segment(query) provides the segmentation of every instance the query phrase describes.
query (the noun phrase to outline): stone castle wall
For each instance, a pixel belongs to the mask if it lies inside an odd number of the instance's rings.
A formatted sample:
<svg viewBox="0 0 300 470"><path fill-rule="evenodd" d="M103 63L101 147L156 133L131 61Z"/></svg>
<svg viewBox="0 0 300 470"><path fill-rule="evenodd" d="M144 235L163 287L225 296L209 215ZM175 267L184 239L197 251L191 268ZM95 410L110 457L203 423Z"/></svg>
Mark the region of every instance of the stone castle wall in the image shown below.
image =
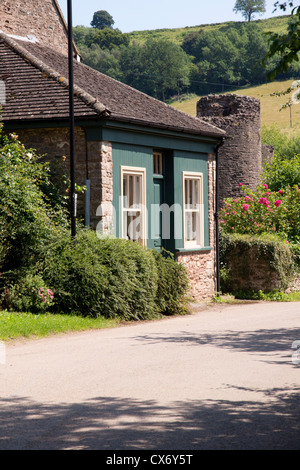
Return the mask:
<svg viewBox="0 0 300 470"><path fill-rule="evenodd" d="M197 105L197 116L203 120L212 124L226 131L227 135L224 143L219 152L219 171L220 175L219 182L219 204L225 197L234 197L240 195L238 184L242 183L248 186L252 189L256 188L259 182L262 168L262 147L260 133L261 128L260 107L260 101L254 98L229 94L227 95L209 95L200 99Z"/></svg>
<svg viewBox="0 0 300 470"><path fill-rule="evenodd" d="M40 43L45 45L66 55L68 52L68 43L67 32L64 23L58 12L55 0L0 0L0 30L7 34L24 37L35 36Z"/></svg>

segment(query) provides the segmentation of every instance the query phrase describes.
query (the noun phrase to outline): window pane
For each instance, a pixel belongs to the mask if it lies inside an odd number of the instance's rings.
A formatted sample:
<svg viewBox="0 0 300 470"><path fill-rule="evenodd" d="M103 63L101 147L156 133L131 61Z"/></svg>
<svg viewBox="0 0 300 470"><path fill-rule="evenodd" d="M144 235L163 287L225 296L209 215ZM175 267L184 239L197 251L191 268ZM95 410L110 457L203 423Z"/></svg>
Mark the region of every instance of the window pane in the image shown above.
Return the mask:
<svg viewBox="0 0 300 470"><path fill-rule="evenodd" d="M125 169L122 174L123 189L122 194L122 238L139 242L143 245L145 243L143 201L144 181L144 177L142 173L140 173L128 170L128 173Z"/></svg>
<svg viewBox="0 0 300 470"><path fill-rule="evenodd" d="M199 180L193 180L193 188L192 205L193 209L197 209L197 207L199 203Z"/></svg>
<svg viewBox="0 0 300 470"><path fill-rule="evenodd" d="M163 173L163 155L160 153L154 153L153 156L153 173L155 174L162 175Z"/></svg>
<svg viewBox="0 0 300 470"><path fill-rule="evenodd" d="M124 175L123 178L123 206L124 208L128 208L128 175Z"/></svg>
<svg viewBox="0 0 300 470"><path fill-rule="evenodd" d="M139 207L141 203L141 176L135 176L134 185L134 207Z"/></svg>
<svg viewBox="0 0 300 470"><path fill-rule="evenodd" d="M200 246L203 242L202 238L203 236L201 222L201 215L202 207L201 202L202 198L201 193L202 188L201 184L201 180L202 176L192 175L186 175L183 182L184 184L184 235L185 242L187 247Z"/></svg>
<svg viewBox="0 0 300 470"><path fill-rule="evenodd" d="M133 188L134 176L130 175L129 175L129 193L128 195L129 207L133 207Z"/></svg>
<svg viewBox="0 0 300 470"><path fill-rule="evenodd" d="M135 212L127 212L126 217L126 221L124 225L125 227L126 225L126 235L123 237L133 241L138 241L142 239L142 232L141 213Z"/></svg>

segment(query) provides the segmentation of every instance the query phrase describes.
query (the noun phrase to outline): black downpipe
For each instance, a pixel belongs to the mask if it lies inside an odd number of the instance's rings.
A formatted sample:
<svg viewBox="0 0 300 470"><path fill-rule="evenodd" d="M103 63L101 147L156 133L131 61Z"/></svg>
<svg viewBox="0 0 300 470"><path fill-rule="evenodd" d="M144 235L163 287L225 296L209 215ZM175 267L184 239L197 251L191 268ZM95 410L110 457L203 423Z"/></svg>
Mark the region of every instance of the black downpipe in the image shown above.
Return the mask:
<svg viewBox="0 0 300 470"><path fill-rule="evenodd" d="M73 30L72 17L72 0L68 0L67 4L68 14L68 51L69 73L69 101L70 123L70 170L71 192L71 232L72 238L76 239L76 217L77 207L75 177L75 139L74 134L75 134L74 111L74 75L73 52L73 35L72 28Z"/></svg>
<svg viewBox="0 0 300 470"><path fill-rule="evenodd" d="M217 274L216 272L217 282L217 296L219 295L221 290L220 287L220 259L219 236L219 151L220 147L224 144L224 139L223 137L221 143L217 145L216 150L216 196L215 205L216 209L215 216L216 238L216 268Z"/></svg>

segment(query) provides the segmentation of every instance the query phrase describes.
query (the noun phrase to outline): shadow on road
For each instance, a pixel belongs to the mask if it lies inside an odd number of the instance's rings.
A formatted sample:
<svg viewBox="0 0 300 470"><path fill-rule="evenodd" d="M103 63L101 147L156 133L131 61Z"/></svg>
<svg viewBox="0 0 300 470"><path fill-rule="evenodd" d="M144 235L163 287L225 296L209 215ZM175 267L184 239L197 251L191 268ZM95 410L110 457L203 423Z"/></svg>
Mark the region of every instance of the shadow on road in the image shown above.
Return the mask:
<svg viewBox="0 0 300 470"><path fill-rule="evenodd" d="M203 346L207 345L249 353L258 354L263 358L267 354L269 358L268 362L272 362L271 357L278 354L286 356L289 363L291 363L292 351L292 345L294 341L300 341L300 328L288 328L286 329L267 329L248 331L221 331L205 333L200 331L191 333L186 331L181 331L177 334L171 336L167 334L163 335L159 334L143 335L135 338L138 343L154 344L163 342L181 344L193 346ZM278 362L275 359L274 363Z"/></svg>
<svg viewBox="0 0 300 470"><path fill-rule="evenodd" d="M265 402L230 402L225 400L176 402L163 406L154 401L142 401L131 399L121 399L114 397L96 398L83 404L62 404L58 405L33 403L25 398L18 398L0 401L0 449L35 449L52 450L56 449L101 450L149 450L256 449L300 449L299 426L300 400L299 389L287 390L273 390L264 391L268 398Z"/></svg>

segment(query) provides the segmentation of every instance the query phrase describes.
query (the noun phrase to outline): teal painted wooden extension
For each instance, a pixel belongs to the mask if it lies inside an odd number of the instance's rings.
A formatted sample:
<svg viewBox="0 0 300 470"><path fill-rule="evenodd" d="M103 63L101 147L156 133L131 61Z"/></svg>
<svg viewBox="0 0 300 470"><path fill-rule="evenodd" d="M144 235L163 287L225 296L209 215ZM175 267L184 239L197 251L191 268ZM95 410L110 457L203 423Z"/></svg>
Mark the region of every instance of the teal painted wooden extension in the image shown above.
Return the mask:
<svg viewBox="0 0 300 470"><path fill-rule="evenodd" d="M199 250L209 248L209 225L208 204L209 200L208 175L208 153L214 154L215 150L215 142L203 142L192 139L188 146L184 140L165 138L161 136L151 139L147 136L126 134L126 143L115 140L122 140L122 132L113 133L110 129L108 136L112 142L113 164L113 202L115 218L114 223L114 229L116 237L131 238L132 233L126 232L128 225L137 226L133 227L144 234L140 237L147 247L159 250L163 247L169 251L173 252L185 250ZM188 205L194 204L198 201L186 200L184 204L184 184L188 186L188 182L184 183L185 174L188 180L195 181L194 187L200 191L197 184L201 177L201 194L197 195L201 207L200 226L194 229L202 232L201 241L191 240L188 244L185 238L184 229L185 225L184 218L193 217L196 223L198 214L191 214L185 215L184 208ZM131 177L131 192L138 193L138 201L124 191L123 180ZM143 202L145 207L145 225L143 229L137 222L137 216L143 219L136 206ZM143 169L144 173L139 175L143 181L134 183L135 174ZM158 164L155 158L160 154L162 159L160 171L154 166ZM126 197L131 198L132 212L128 212L128 201L124 203ZM181 150L187 147L191 147L191 151ZM147 145L141 145L144 141Z"/></svg>

